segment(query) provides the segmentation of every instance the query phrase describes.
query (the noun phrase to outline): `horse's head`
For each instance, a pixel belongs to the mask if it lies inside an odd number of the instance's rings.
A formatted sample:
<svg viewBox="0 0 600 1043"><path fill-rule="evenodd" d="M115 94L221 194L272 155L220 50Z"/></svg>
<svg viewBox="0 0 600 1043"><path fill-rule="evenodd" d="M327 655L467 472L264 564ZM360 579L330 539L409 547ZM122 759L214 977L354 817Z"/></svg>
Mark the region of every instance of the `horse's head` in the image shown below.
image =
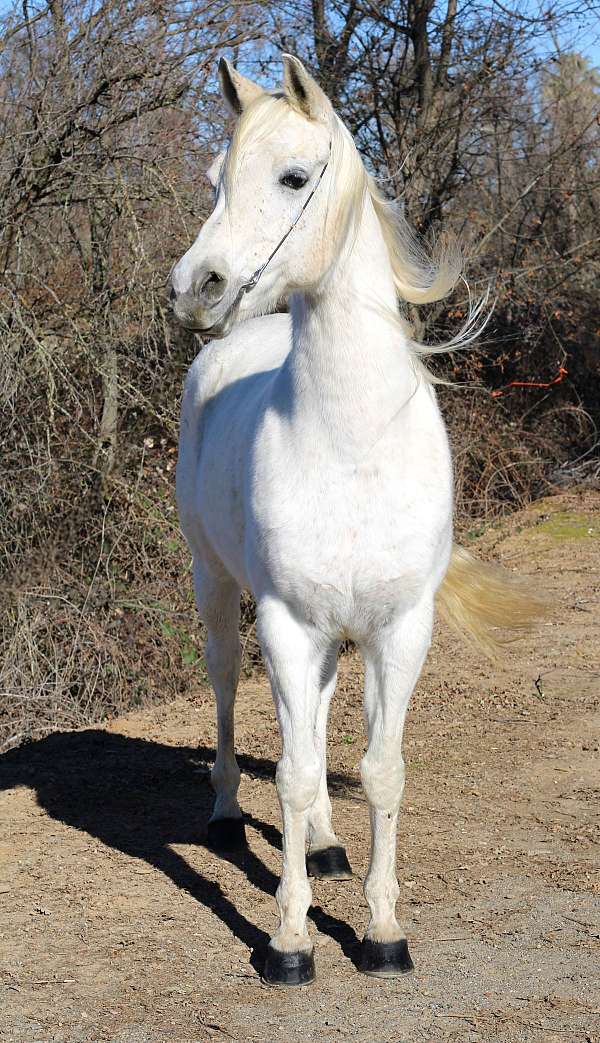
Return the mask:
<svg viewBox="0 0 600 1043"><path fill-rule="evenodd" d="M229 149L211 166L208 175L215 188L215 208L193 244L171 273L171 297L176 318L186 327L211 336L225 336L241 311L246 315L270 311L291 292L309 290L321 281L333 259L333 245L346 223L332 199L340 196L332 153L349 158L355 191L364 192L365 172L348 133L334 113L329 100L298 59L284 55L284 80L282 90L271 94L238 73L224 58L219 69L222 95L238 120Z"/></svg>

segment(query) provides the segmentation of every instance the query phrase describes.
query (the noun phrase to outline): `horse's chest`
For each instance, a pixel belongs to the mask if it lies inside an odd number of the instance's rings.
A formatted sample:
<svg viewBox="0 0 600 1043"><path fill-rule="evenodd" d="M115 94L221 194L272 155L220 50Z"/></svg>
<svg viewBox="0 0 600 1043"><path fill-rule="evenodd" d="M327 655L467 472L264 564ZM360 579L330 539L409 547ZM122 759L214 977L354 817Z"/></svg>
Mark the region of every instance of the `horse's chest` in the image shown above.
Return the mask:
<svg viewBox="0 0 600 1043"><path fill-rule="evenodd" d="M342 462L311 453L301 457L283 457L276 463L267 463L261 470L253 502L253 521L255 562L265 582L303 613L323 625L323 617L347 632L360 631L364 618L391 612L403 597L411 598L430 569L432 551L444 522L441 496L433 495L435 483L418 481L413 468L405 464L401 455L343 466Z"/></svg>

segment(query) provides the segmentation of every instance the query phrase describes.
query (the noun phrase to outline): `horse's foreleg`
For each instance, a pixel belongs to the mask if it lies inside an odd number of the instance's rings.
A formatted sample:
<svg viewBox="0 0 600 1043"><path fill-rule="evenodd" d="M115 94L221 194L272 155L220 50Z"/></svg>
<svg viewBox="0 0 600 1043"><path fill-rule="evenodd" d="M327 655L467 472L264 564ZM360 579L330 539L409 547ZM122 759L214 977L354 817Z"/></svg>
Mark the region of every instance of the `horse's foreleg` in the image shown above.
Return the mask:
<svg viewBox="0 0 600 1043"><path fill-rule="evenodd" d="M276 894L280 923L269 944L263 977L269 984L292 985L307 983L315 976L312 945L306 926L306 915L312 895L307 876L305 857L307 814L317 795L322 769L320 751L315 740L315 729L320 693L320 659L308 628L298 623L282 603L269 598L259 603L257 617L259 637L270 681L282 739L282 755L277 767L276 779L283 820L283 862L281 879Z"/></svg>
<svg viewBox="0 0 600 1043"><path fill-rule="evenodd" d="M211 782L216 795L213 811L208 828L208 842L221 850L233 849L245 843L244 825L237 797L240 779L240 773L234 752L234 705L240 670L239 614L240 590L231 580L215 577L203 569L201 565L194 564L194 578L196 601L200 615L206 625L208 634L205 652L207 671L216 699L218 737L215 763L211 773Z"/></svg>
<svg viewBox="0 0 600 1043"><path fill-rule="evenodd" d="M327 725L329 706L335 688L336 678L338 648L336 643L325 658L321 675L321 689L315 729L315 743L319 752L322 767L317 795L308 813L308 831L309 849L307 857L307 868L309 875L319 878L336 879L349 879L352 873L345 850L334 833L331 820L332 810L328 792L326 763L327 747Z"/></svg>
<svg viewBox="0 0 600 1043"><path fill-rule="evenodd" d="M365 649L366 672L365 681L365 711L368 733L368 749L361 763L361 775L370 810L372 837L371 861L363 890L371 912L371 918L362 944L360 965L363 972L383 976L397 975L413 969L405 936L396 918L395 909L399 891L395 868L397 823L405 776L402 748L403 729L408 703L430 645L433 615L432 598L423 598L419 604L405 614L399 622L379 634L371 646Z"/></svg>

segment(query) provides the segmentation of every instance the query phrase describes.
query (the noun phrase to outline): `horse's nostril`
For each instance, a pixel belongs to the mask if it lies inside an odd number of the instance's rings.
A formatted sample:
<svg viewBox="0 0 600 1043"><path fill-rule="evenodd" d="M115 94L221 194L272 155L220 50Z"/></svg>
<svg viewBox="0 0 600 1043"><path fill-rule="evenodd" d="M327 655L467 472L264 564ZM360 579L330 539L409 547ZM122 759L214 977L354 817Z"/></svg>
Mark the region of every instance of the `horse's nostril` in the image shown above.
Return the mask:
<svg viewBox="0 0 600 1043"><path fill-rule="evenodd" d="M218 271L210 271L202 285L201 292L204 293L210 293L217 289L224 281L223 275L219 275Z"/></svg>
<svg viewBox="0 0 600 1043"><path fill-rule="evenodd" d="M219 272L210 271L206 276L201 283L200 290L200 296L210 302L218 302L224 294L226 286L226 280Z"/></svg>
<svg viewBox="0 0 600 1043"><path fill-rule="evenodd" d="M174 301L176 299L177 295L176 291L175 291L174 287L171 287L170 291L169 296L170 301Z"/></svg>

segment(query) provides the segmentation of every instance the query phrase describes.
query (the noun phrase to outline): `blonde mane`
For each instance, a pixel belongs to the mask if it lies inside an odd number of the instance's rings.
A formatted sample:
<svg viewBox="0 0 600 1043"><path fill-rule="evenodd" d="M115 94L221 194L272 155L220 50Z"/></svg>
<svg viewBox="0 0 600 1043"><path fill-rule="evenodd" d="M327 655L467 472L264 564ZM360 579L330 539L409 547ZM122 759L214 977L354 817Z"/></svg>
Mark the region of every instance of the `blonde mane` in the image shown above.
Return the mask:
<svg viewBox="0 0 600 1043"><path fill-rule="evenodd" d="M396 203L385 198L378 188L373 177L367 175L369 194L383 234L392 268L394 281L399 298L414 304L422 304L441 300L453 290L462 273L462 257L457 241L450 238L446 239L435 260L428 257L421 242L400 211Z"/></svg>

